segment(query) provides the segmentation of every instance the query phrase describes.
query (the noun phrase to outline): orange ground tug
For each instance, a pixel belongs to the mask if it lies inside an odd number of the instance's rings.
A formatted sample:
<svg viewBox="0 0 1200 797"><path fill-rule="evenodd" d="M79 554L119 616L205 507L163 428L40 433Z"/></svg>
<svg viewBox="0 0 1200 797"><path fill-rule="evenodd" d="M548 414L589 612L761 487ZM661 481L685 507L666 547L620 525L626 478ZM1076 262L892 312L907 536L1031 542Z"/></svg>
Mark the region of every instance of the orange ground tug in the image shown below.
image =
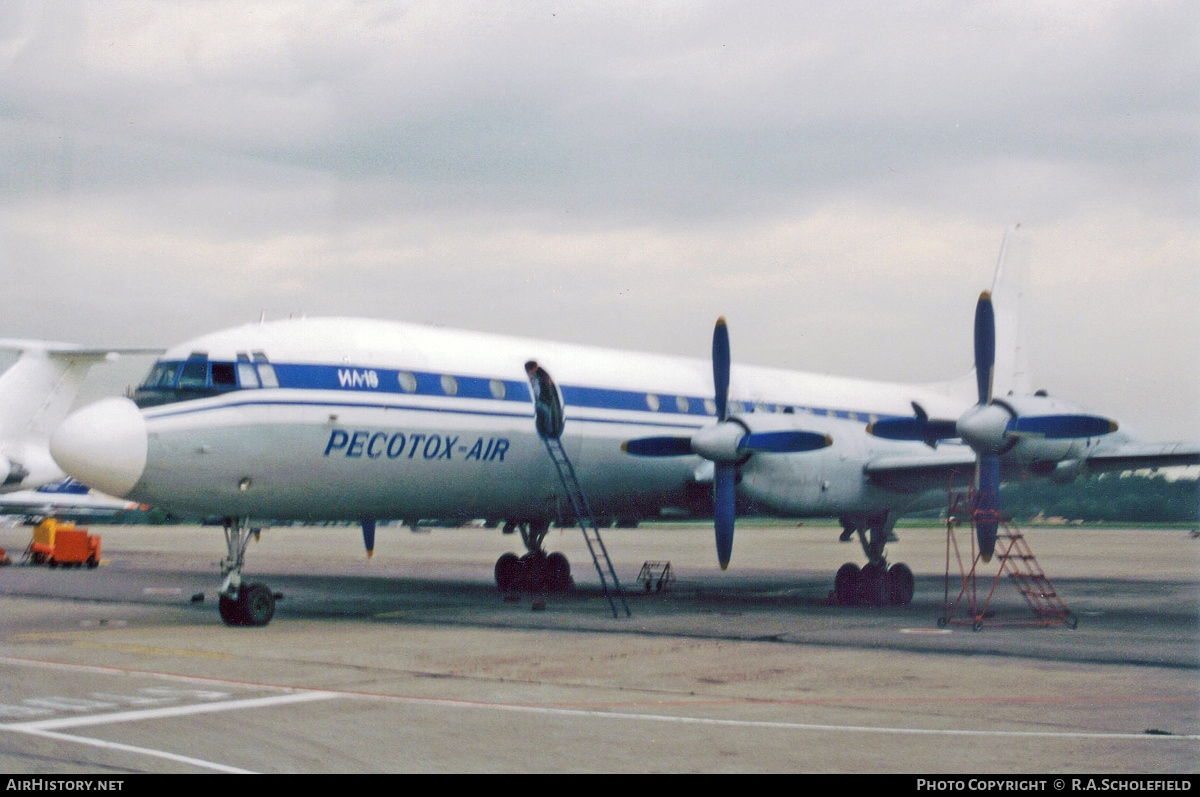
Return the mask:
<svg viewBox="0 0 1200 797"><path fill-rule="evenodd" d="M90 535L86 529L77 529L72 521L64 522L49 518L44 520L35 527L32 540L26 552L32 564L45 564L52 568L57 566L78 567L85 565L90 568L98 567L100 560L101 539L99 535Z"/></svg>

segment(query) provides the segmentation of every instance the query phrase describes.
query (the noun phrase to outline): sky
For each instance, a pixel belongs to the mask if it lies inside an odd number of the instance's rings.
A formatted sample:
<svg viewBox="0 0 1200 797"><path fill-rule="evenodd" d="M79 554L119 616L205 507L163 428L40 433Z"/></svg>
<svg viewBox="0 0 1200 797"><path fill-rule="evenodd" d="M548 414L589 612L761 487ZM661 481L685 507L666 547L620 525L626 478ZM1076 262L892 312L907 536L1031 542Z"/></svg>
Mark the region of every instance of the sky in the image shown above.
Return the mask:
<svg viewBox="0 0 1200 797"><path fill-rule="evenodd" d="M895 381L936 382L970 371L974 302L990 281L1005 229L1018 223L1032 245L1032 365L1036 386L1113 418L1150 440L1200 439L1200 5L1193 2L969 2L462 2L11 0L0 6L0 263L5 298L0 337L33 337L109 346L168 346L207 332L266 318L329 315L374 317L707 358L716 317L728 318L735 361ZM88 396L121 390L149 370L146 358L97 368Z"/></svg>

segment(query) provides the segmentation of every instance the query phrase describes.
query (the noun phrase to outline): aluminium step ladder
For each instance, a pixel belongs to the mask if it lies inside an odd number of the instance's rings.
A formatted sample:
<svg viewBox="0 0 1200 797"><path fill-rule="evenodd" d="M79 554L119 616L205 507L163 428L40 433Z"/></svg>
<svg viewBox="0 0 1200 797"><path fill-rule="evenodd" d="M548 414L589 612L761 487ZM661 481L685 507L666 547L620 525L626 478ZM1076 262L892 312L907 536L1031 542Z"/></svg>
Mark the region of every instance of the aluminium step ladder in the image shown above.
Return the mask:
<svg viewBox="0 0 1200 797"><path fill-rule="evenodd" d="M610 605L614 618L619 618L617 600L621 605L627 618L632 616L623 591L612 564L585 496L580 486L573 466L558 436L541 435L546 447L557 470L587 544L602 585L603 592Z"/></svg>

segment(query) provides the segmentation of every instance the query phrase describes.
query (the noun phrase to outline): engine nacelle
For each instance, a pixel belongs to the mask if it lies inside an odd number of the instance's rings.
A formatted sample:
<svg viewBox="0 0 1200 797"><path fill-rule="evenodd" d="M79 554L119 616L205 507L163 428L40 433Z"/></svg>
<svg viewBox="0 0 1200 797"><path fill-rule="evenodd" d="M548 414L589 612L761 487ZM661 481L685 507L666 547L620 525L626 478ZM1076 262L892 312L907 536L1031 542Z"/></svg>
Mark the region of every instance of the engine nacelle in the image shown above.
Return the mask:
<svg viewBox="0 0 1200 797"><path fill-rule="evenodd" d="M988 405L972 408L959 420L957 426L962 438L977 451L1000 453L1009 461L1032 462L1055 462L1082 457L1090 439L1117 430L1116 422L1085 414L1076 405L1042 395L997 397Z"/></svg>

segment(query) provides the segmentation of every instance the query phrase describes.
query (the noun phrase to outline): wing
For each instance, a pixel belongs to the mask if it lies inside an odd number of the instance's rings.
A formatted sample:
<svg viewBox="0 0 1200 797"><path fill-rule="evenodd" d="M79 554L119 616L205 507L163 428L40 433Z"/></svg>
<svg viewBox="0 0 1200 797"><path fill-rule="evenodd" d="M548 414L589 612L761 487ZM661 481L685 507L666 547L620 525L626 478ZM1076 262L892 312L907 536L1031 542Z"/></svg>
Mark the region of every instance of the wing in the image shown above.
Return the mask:
<svg viewBox="0 0 1200 797"><path fill-rule="evenodd" d="M975 474L975 459L972 451L939 451L922 454L884 456L873 459L864 467L865 474L875 486L904 493L916 493L928 490L948 488L952 484L960 488L970 483ZM1102 449L1082 459L1062 461L1063 466L1077 465L1079 469L1071 468L1074 473L1085 472L1094 473L1167 467L1200 465L1200 443L1150 443L1128 442L1106 449ZM1048 475L1060 462L1032 463L1025 467L1034 474ZM1015 463L1002 463L1002 478L1016 478L1024 468Z"/></svg>
<svg viewBox="0 0 1200 797"><path fill-rule="evenodd" d="M922 454L881 456L869 461L864 468L864 473L875 486L886 489L906 493L917 493L940 488L947 488L953 483L956 487L961 488L971 483L975 476L976 454L968 448L960 451L943 449Z"/></svg>
<svg viewBox="0 0 1200 797"><path fill-rule="evenodd" d="M1087 469L1091 472L1124 471L1164 467L1200 465L1200 443L1126 443L1111 449L1101 450L1085 459Z"/></svg>

